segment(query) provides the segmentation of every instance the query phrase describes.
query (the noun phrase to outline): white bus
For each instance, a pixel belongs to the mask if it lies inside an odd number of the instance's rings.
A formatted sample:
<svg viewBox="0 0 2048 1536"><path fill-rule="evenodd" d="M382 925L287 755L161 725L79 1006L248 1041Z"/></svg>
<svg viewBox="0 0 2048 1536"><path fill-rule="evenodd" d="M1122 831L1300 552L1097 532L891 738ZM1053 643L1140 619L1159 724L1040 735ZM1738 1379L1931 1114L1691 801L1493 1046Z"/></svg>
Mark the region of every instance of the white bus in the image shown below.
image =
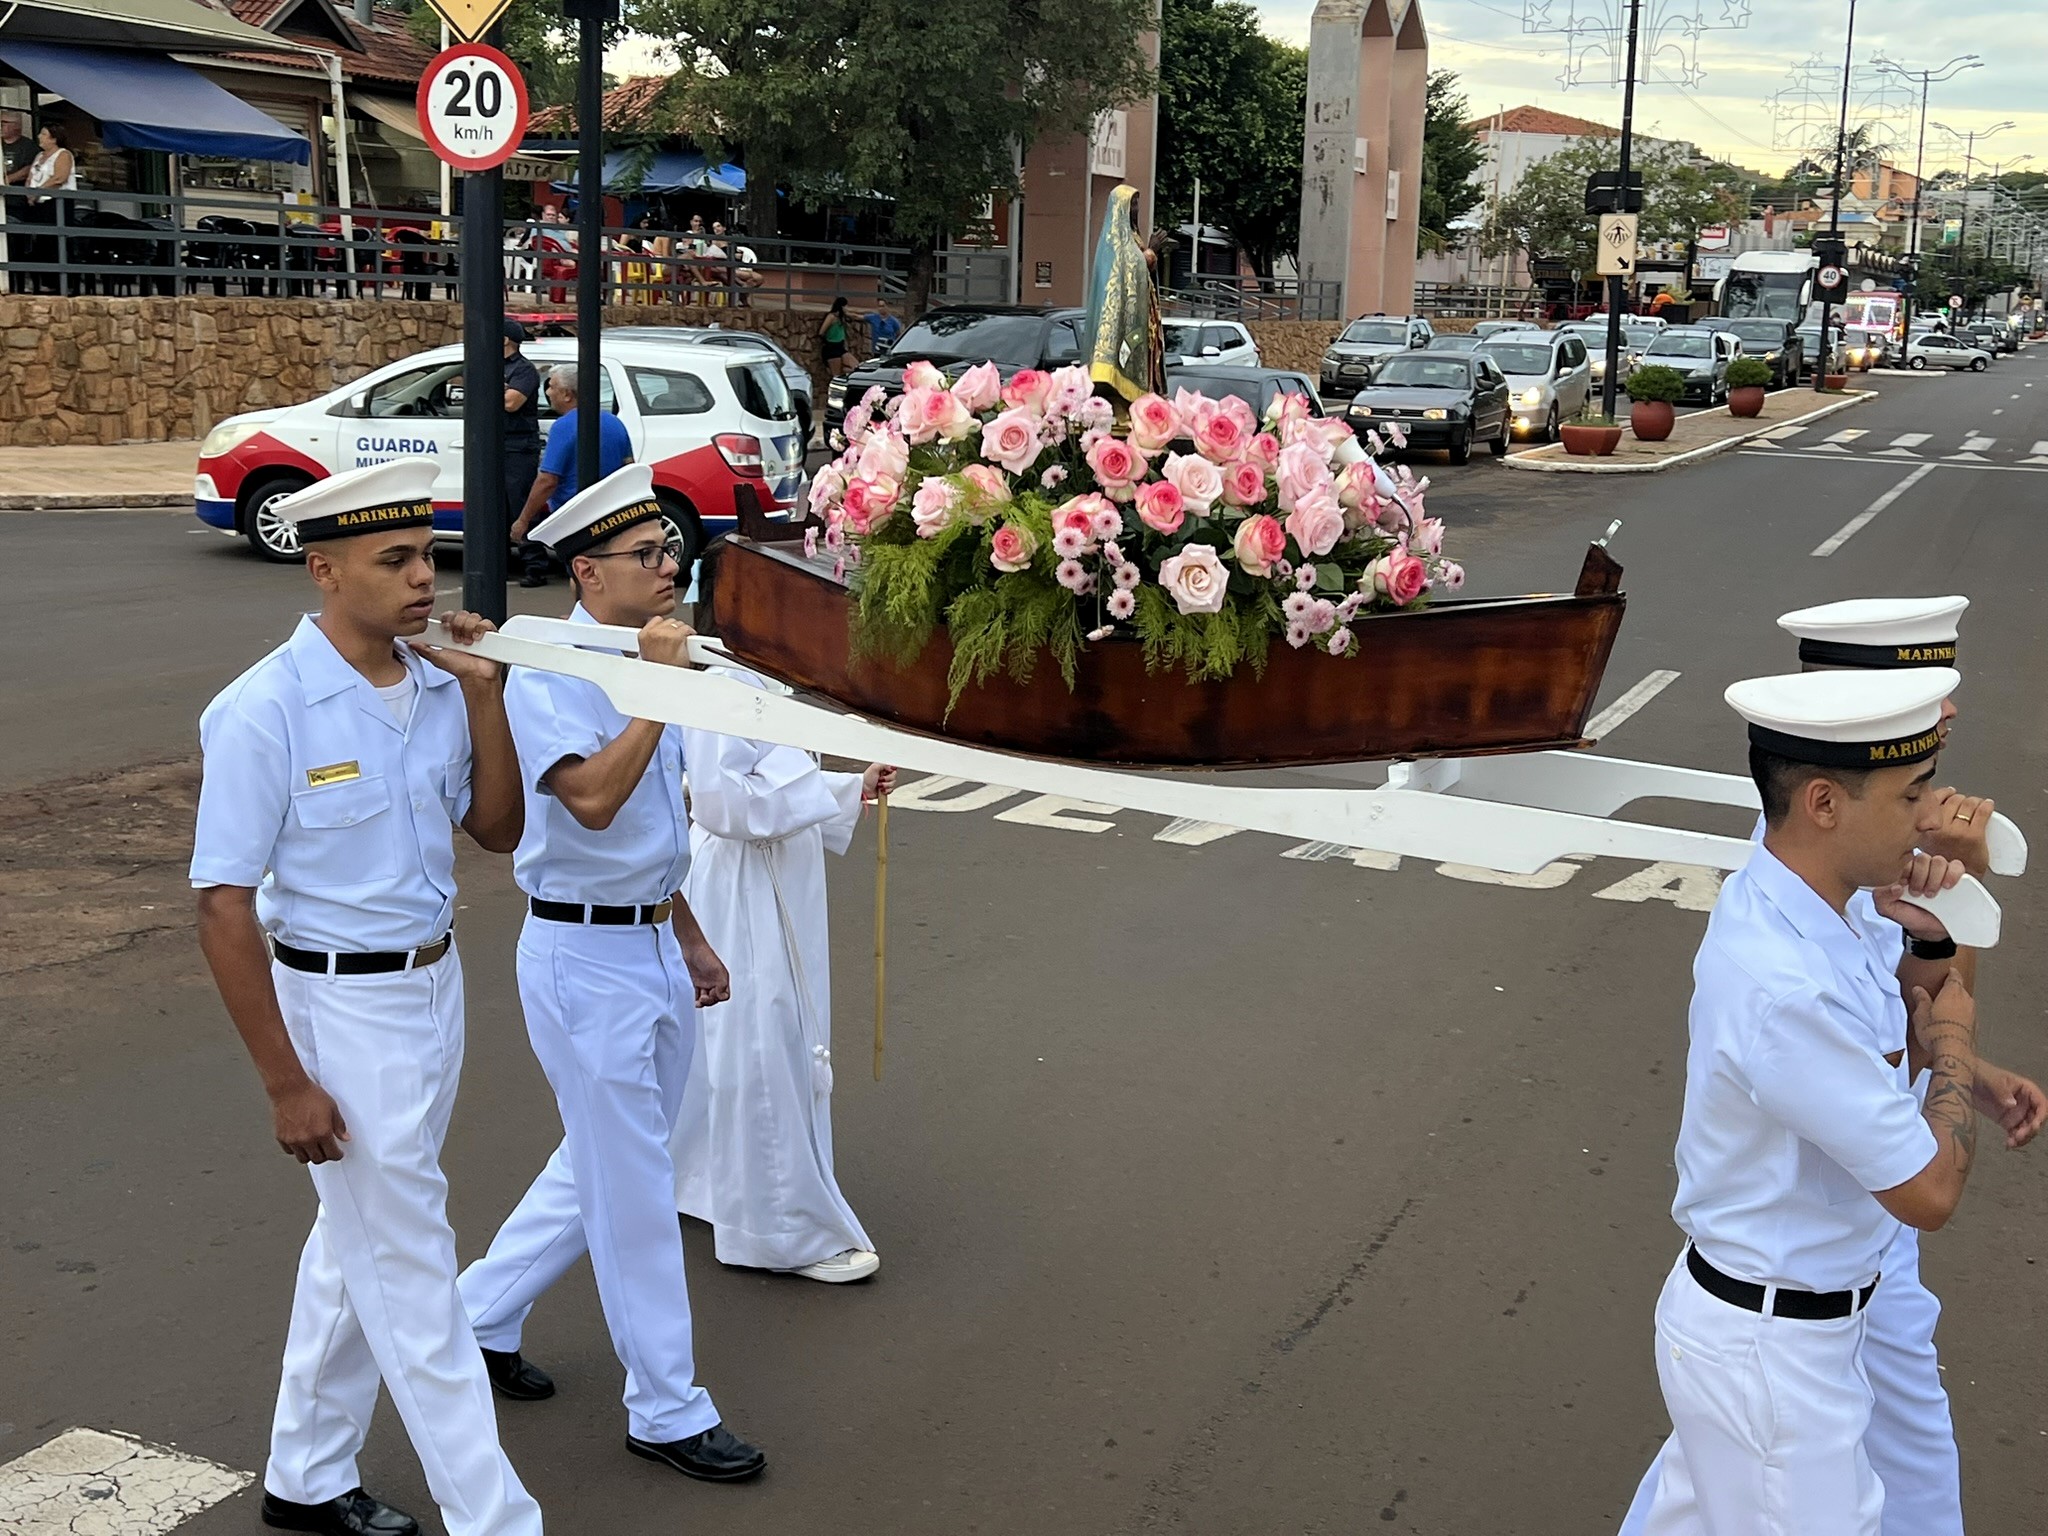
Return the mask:
<svg viewBox="0 0 2048 1536"><path fill-rule="evenodd" d="M1819 264L1810 250L1744 252L1734 257L1729 272L1716 287L1718 314L1730 318L1770 318L1805 323L1813 297L1814 276Z"/></svg>

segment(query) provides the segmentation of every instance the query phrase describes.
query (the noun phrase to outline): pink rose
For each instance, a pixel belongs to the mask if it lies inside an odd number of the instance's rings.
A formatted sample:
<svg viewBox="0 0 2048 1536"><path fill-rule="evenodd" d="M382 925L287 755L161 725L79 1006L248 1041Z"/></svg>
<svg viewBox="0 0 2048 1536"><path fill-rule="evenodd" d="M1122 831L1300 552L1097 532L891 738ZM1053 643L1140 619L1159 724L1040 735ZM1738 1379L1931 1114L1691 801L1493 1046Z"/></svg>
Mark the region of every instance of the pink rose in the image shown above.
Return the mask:
<svg viewBox="0 0 2048 1536"><path fill-rule="evenodd" d="M962 498L960 487L939 478L927 478L919 486L912 499L911 514L918 536L924 538L934 538L952 524Z"/></svg>
<svg viewBox="0 0 2048 1536"><path fill-rule="evenodd" d="M1172 404L1186 434L1191 436L1196 434L1218 411L1217 401L1181 387L1176 390Z"/></svg>
<svg viewBox="0 0 2048 1536"><path fill-rule="evenodd" d="M1176 454L1168 454L1162 466L1162 474L1179 492L1187 511L1194 516L1208 516L1215 502L1224 494L1224 474L1214 463L1198 455Z"/></svg>
<svg viewBox="0 0 2048 1536"><path fill-rule="evenodd" d="M1270 427L1278 427L1290 421L1306 419L1309 415L1309 403L1305 395L1288 392L1276 395L1265 412L1265 423Z"/></svg>
<svg viewBox="0 0 2048 1536"><path fill-rule="evenodd" d="M1344 515L1331 486L1326 483L1299 496L1285 523L1286 531L1306 556L1318 557L1328 554L1344 535Z"/></svg>
<svg viewBox="0 0 2048 1536"><path fill-rule="evenodd" d="M1053 510L1051 517L1055 529L1073 531L1091 545L1099 536L1098 528L1106 525L1105 514L1116 519L1116 528L1121 529L1121 516L1114 505L1103 495L1092 492L1073 497Z"/></svg>
<svg viewBox="0 0 2048 1536"><path fill-rule="evenodd" d="M1041 451L1038 420L1028 409L1014 407L999 414L982 428L981 455L1012 474L1023 474L1035 462Z"/></svg>
<svg viewBox="0 0 2048 1536"><path fill-rule="evenodd" d="M1145 474L1147 466L1144 456L1126 440L1107 435L1094 441L1086 451L1086 459L1104 490L1117 500L1130 500L1133 483Z"/></svg>
<svg viewBox="0 0 2048 1536"><path fill-rule="evenodd" d="M836 506L848 483L844 474L836 468L828 466L819 471L813 480L808 492L807 503L809 511L815 516L823 517L827 511Z"/></svg>
<svg viewBox="0 0 2048 1536"><path fill-rule="evenodd" d="M1233 552L1241 569L1254 576L1265 577L1284 556L1286 534L1279 521L1267 514L1254 514L1239 525L1233 540Z"/></svg>
<svg viewBox="0 0 2048 1536"><path fill-rule="evenodd" d="M1226 601L1228 575L1215 550L1206 544L1190 544L1180 553L1163 561L1159 574L1160 584L1174 600L1181 614L1218 613Z"/></svg>
<svg viewBox="0 0 2048 1536"><path fill-rule="evenodd" d="M1225 395L1218 404L1219 413L1231 417L1248 437L1260 430L1257 416L1248 402L1236 395Z"/></svg>
<svg viewBox="0 0 2048 1536"><path fill-rule="evenodd" d="M1093 393L1093 386L1086 369L1070 365L1052 372L1045 410L1049 416L1071 417L1078 413L1082 404Z"/></svg>
<svg viewBox="0 0 2048 1536"><path fill-rule="evenodd" d="M1360 578L1361 590L1368 586L1395 606L1404 607L1419 598L1428 586L1428 576L1423 561L1398 549L1370 563Z"/></svg>
<svg viewBox="0 0 2048 1536"><path fill-rule="evenodd" d="M1145 393L1132 402L1129 408L1132 440L1143 450L1156 451L1165 447L1182 430L1179 418L1171 403L1157 394Z"/></svg>
<svg viewBox="0 0 2048 1536"><path fill-rule="evenodd" d="M1222 495L1225 501L1235 506L1255 506L1264 502L1268 493L1267 472L1264 466L1250 459L1239 459L1230 463L1223 473Z"/></svg>
<svg viewBox="0 0 2048 1536"><path fill-rule="evenodd" d="M961 470L959 475L969 491L970 511L978 509L983 512L1011 501L1012 493L1008 481L1001 471L988 464L974 463Z"/></svg>
<svg viewBox="0 0 2048 1536"><path fill-rule="evenodd" d="M1282 449L1276 475L1279 504L1282 511L1291 511L1302 497L1315 490L1331 486L1332 478L1327 462L1321 457L1316 447L1305 443L1294 443Z"/></svg>
<svg viewBox="0 0 2048 1536"><path fill-rule="evenodd" d="M1020 572L1028 569L1037 550L1037 540L1029 530L1016 524L1006 524L997 529L993 537L991 562L995 569L1008 573Z"/></svg>
<svg viewBox="0 0 2048 1536"><path fill-rule="evenodd" d="M843 423L843 434L849 442L856 442L865 435L871 423L872 413L863 405L856 405L848 411Z"/></svg>
<svg viewBox="0 0 2048 1536"><path fill-rule="evenodd" d="M970 413L977 413L994 408L1002 398L1002 379L994 362L986 361L967 370L952 386L951 392Z"/></svg>
<svg viewBox="0 0 2048 1536"><path fill-rule="evenodd" d="M1140 521L1147 527L1161 534L1172 534L1178 531L1185 520L1186 510L1181 492L1168 480L1149 481L1137 488L1136 497Z"/></svg>
<svg viewBox="0 0 2048 1536"><path fill-rule="evenodd" d="M1205 456L1217 463L1223 463L1241 455L1253 436L1235 414L1220 408L1197 428L1194 435L1197 448Z"/></svg>
<svg viewBox="0 0 2048 1536"><path fill-rule="evenodd" d="M912 362L906 369L903 382L907 393L911 391L945 389L946 381L942 372L930 361L921 359Z"/></svg>
<svg viewBox="0 0 2048 1536"><path fill-rule="evenodd" d="M918 388L905 391L898 421L909 444L916 445L928 442L937 436L950 408L958 404L945 389Z"/></svg>
<svg viewBox="0 0 2048 1536"><path fill-rule="evenodd" d="M856 474L858 478L900 480L907 469L908 443L899 431L886 427L870 434L861 445L856 464Z"/></svg>
<svg viewBox="0 0 2048 1536"><path fill-rule="evenodd" d="M1273 434L1261 432L1253 437L1247 456L1262 464L1270 472L1277 467L1281 450L1280 442Z"/></svg>
<svg viewBox="0 0 2048 1536"><path fill-rule="evenodd" d="M864 535L887 520L893 511L899 491L898 482L885 478L869 480L855 480L848 485L843 504L848 527L857 535Z"/></svg>
<svg viewBox="0 0 2048 1536"><path fill-rule="evenodd" d="M980 421L957 394L949 392L938 392L931 409L931 423L940 439L946 442L959 442L977 433L981 426Z"/></svg>
<svg viewBox="0 0 2048 1536"><path fill-rule="evenodd" d="M1005 405L1037 412L1042 411L1051 386L1051 376L1039 369L1022 369L1012 375L1001 391L1001 399Z"/></svg>

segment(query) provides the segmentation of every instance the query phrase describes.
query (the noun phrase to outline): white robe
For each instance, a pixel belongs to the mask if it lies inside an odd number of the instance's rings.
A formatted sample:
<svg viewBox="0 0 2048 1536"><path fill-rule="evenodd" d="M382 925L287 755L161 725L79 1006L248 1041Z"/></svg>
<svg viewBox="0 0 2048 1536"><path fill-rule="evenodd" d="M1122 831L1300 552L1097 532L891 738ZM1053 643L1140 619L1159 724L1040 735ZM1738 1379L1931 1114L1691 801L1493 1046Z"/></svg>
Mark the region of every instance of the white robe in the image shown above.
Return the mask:
<svg viewBox="0 0 2048 1536"><path fill-rule="evenodd" d="M684 892L708 940L730 971L732 1001L698 1012L703 1040L672 1138L679 1210L713 1225L720 1262L789 1271L871 1243L838 1187L833 1166L829 1100L831 1085L829 951L824 852L844 853L862 813L860 776L822 771L815 758L798 749L686 729L684 747L691 802L692 861ZM732 674L761 687L752 674Z"/></svg>

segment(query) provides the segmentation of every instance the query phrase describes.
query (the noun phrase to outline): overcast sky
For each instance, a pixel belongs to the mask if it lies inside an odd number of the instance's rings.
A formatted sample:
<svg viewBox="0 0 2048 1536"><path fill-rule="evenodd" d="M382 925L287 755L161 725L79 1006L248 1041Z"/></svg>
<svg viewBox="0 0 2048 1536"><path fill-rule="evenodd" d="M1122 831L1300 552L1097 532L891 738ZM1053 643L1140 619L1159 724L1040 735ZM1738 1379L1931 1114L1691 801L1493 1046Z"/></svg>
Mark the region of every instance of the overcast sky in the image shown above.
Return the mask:
<svg viewBox="0 0 2048 1536"><path fill-rule="evenodd" d="M1769 100L1792 84L1788 71L1816 52L1839 68L1849 0L1645 0L1643 14L1723 16L1729 10L1750 12L1746 28L1704 31L1696 48L1700 77L1691 90L1669 80L1680 72L1667 57L1637 89L1638 125L1759 169L1780 170L1792 158ZM1880 51L1915 68L1933 68L1958 55L1981 53L1985 64L1931 90L1928 117L1968 132L2011 118L2018 126L1978 143L1980 159L2004 161L2031 152L2029 168L2048 171L2048 9L2037 0L1859 0L1855 56L1860 66ZM1595 61L1585 70L1589 83L1566 88L1559 83L1568 58L1562 38L1524 31L1525 0L1419 0L1429 30L1431 67L1458 71L1475 114L1530 103L1601 121L1619 122L1621 91L1609 83L1605 61ZM1253 0L1273 35L1305 44L1313 0ZM1548 13L1561 18L1572 10L1625 14L1626 0L1548 0ZM1927 167L1962 163L1962 149L1930 126L1927 137ZM1915 86L1910 115L1900 123L1909 169L1918 106Z"/></svg>

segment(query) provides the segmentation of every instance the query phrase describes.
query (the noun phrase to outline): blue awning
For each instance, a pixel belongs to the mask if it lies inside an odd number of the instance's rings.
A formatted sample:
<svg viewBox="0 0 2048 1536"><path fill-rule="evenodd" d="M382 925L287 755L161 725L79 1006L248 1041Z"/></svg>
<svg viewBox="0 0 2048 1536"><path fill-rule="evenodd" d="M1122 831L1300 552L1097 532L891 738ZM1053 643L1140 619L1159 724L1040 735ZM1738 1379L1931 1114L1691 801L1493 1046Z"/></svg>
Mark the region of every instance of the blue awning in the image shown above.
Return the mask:
<svg viewBox="0 0 2048 1536"><path fill-rule="evenodd" d="M735 164L712 165L704 154L694 151L663 151L646 164L637 182L631 180L630 171L637 157L628 152L615 152L606 156L604 168L604 190L617 194L665 194L683 192L709 192L731 196L741 195L745 188L745 171ZM574 192L577 186L573 177L553 182L553 189L559 192Z"/></svg>
<svg viewBox="0 0 2048 1536"><path fill-rule="evenodd" d="M65 98L102 125L102 142L109 147L308 164L312 154L308 141L188 67L167 57L119 50L0 40L0 58L38 85Z"/></svg>

